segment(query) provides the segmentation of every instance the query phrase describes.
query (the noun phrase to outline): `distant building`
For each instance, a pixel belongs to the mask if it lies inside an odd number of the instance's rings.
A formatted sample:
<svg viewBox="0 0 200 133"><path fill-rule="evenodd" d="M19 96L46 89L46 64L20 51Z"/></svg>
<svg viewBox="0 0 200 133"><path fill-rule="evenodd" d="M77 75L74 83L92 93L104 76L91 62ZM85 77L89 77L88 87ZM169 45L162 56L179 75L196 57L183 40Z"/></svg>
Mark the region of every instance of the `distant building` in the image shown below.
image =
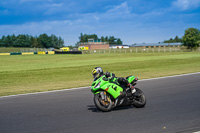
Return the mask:
<svg viewBox="0 0 200 133"><path fill-rule="evenodd" d="M178 47L182 45L182 43L136 43L131 46L132 47L171 47L178 46Z"/></svg>
<svg viewBox="0 0 200 133"><path fill-rule="evenodd" d="M102 42L101 39L95 39L91 38L93 39L88 39L89 44L90 43L97 42Z"/></svg>
<svg viewBox="0 0 200 133"><path fill-rule="evenodd" d="M109 43L107 42L102 42L101 39L88 39L88 42L79 42L79 47L89 47L87 48L91 50L94 49L109 49Z"/></svg>
<svg viewBox="0 0 200 133"><path fill-rule="evenodd" d="M112 45L108 48L118 49L125 48L129 48L129 46L127 45Z"/></svg>

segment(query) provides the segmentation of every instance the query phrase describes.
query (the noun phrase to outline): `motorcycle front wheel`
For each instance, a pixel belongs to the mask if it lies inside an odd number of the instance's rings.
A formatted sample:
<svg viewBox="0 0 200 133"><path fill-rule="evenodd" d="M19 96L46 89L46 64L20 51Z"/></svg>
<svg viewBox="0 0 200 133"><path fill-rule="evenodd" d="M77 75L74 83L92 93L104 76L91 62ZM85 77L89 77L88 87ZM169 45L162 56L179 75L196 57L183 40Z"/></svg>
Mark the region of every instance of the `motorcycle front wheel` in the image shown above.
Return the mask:
<svg viewBox="0 0 200 133"><path fill-rule="evenodd" d="M94 96L94 102L97 108L102 111L105 112L111 111L112 107L112 101L109 97L108 95L105 101L105 99L103 100L100 94L100 93L96 94Z"/></svg>
<svg viewBox="0 0 200 133"><path fill-rule="evenodd" d="M138 88L134 88L136 89L136 91L133 95L134 99L133 106L135 106L137 108L141 108L145 106L146 104L146 99L143 92Z"/></svg>

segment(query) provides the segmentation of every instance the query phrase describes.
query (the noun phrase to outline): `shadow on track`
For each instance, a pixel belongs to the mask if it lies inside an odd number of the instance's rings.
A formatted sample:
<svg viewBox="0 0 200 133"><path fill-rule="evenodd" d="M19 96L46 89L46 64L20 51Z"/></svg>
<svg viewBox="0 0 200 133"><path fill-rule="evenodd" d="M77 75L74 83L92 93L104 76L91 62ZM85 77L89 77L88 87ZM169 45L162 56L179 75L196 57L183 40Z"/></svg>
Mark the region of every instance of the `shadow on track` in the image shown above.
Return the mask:
<svg viewBox="0 0 200 133"><path fill-rule="evenodd" d="M95 105L89 105L87 106L89 111L90 110L93 112L103 112L98 109L98 107L97 109Z"/></svg>
<svg viewBox="0 0 200 133"><path fill-rule="evenodd" d="M117 107L111 110L112 111L117 111L129 109L136 108L132 106L119 106L121 107ZM93 112L103 112L101 111L94 105L89 105L87 106L89 111L90 110Z"/></svg>

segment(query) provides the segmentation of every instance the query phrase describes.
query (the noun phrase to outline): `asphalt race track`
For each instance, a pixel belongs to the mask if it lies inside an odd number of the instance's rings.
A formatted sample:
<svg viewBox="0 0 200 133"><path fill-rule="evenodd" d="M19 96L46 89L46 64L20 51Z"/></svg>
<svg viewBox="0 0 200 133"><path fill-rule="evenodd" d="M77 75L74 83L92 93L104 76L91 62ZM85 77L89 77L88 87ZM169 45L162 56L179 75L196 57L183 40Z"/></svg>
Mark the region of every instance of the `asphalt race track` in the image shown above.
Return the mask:
<svg viewBox="0 0 200 133"><path fill-rule="evenodd" d="M90 91L90 88L72 90L39 94L5 97L0 97L0 133L195 133L200 131L200 73L196 74L182 76L140 81L137 86L142 89L146 96L147 100L147 104L145 108L123 107L118 108L110 112L106 113L97 110L93 102L93 95Z"/></svg>

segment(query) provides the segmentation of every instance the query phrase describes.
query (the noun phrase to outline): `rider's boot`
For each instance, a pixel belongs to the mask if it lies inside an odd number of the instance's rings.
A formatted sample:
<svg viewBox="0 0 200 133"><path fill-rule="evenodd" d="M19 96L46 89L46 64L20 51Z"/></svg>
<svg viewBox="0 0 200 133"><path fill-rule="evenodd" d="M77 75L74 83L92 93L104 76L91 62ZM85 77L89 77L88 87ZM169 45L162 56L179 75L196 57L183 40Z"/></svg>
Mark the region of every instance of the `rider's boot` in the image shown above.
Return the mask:
<svg viewBox="0 0 200 133"><path fill-rule="evenodd" d="M127 94L128 96L132 96L132 93L133 95L136 91L134 86L131 86L133 85L129 83L127 86L127 90L126 88Z"/></svg>
<svg viewBox="0 0 200 133"><path fill-rule="evenodd" d="M133 94L137 91L136 90L135 87L131 85L130 86L132 95Z"/></svg>

